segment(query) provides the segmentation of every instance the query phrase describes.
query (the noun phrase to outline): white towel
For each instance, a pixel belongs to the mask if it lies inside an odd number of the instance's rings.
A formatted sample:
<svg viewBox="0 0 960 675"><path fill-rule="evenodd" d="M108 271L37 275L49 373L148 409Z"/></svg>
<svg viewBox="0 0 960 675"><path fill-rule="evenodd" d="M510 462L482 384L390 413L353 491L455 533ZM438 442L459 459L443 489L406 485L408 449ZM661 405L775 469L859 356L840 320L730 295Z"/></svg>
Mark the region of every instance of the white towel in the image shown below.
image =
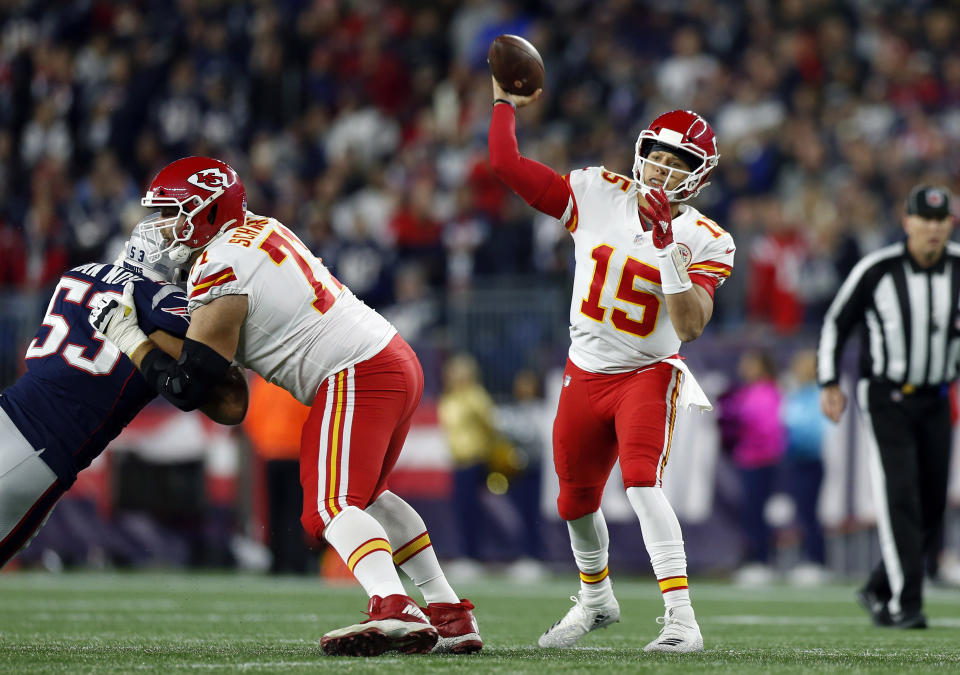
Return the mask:
<svg viewBox="0 0 960 675"><path fill-rule="evenodd" d="M680 391L678 397L678 403L679 407L684 408L697 407L701 413L711 411L713 407L710 401L689 369L682 359L678 358L670 358L663 361L664 362L670 364L682 372L682 376L679 383Z"/></svg>

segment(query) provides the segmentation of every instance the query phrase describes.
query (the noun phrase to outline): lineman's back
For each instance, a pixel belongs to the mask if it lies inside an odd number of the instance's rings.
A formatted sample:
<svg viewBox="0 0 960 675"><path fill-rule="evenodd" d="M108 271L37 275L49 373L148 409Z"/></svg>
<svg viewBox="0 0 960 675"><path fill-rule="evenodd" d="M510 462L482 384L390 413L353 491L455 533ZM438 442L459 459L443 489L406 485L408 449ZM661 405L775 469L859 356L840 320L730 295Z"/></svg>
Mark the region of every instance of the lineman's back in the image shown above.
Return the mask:
<svg viewBox="0 0 960 675"><path fill-rule="evenodd" d="M287 390L306 406L312 404L319 385L329 375L373 356L383 349L396 333L395 328L343 286L292 232L276 220L248 213L245 225L229 230L210 243L192 268L188 284L190 312L222 295L239 294L248 296L248 313L241 331L236 360Z"/></svg>

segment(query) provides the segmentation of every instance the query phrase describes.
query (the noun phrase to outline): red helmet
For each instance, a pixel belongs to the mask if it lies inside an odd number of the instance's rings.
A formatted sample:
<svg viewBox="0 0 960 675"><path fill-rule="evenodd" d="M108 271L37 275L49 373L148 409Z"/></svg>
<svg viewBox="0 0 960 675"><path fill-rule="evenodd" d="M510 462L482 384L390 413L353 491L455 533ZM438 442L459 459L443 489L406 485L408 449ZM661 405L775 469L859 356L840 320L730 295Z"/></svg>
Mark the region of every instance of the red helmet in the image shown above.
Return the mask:
<svg viewBox="0 0 960 675"><path fill-rule="evenodd" d="M692 169L688 172L651 162L668 170L668 180L673 171L682 175L683 179L671 190L665 191L672 202L685 201L695 196L709 184L708 178L718 163L719 155L713 130L703 117L691 111L675 110L658 116L638 137L635 148L634 177L640 185L647 187L643 182L643 170L653 146L664 145L687 162Z"/></svg>
<svg viewBox="0 0 960 675"><path fill-rule="evenodd" d="M186 262L194 250L203 248L218 234L245 222L246 204L245 189L235 171L228 165L220 160L204 157L187 157L168 164L154 178L140 204L148 208L176 207L177 213L146 220L139 227L140 235L148 245L148 257L155 263L166 251L175 263Z"/></svg>

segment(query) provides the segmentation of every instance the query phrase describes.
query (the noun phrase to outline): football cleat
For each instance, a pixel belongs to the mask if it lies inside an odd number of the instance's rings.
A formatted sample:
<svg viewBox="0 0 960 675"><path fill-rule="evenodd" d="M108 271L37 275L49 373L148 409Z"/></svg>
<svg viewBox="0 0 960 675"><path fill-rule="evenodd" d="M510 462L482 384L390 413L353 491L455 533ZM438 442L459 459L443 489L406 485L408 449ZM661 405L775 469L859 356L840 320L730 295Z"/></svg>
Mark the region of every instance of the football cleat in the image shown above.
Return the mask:
<svg viewBox="0 0 960 675"><path fill-rule="evenodd" d="M904 629L926 629L928 626L926 616L920 611L904 612L895 615L891 615L890 627Z"/></svg>
<svg viewBox="0 0 960 675"><path fill-rule="evenodd" d="M369 619L361 623L328 632L321 640L321 647L325 654L335 656L375 656L393 650L408 654L429 653L438 641L438 630L429 623L425 614L412 599L404 595L395 594L386 597L374 596L370 599L367 612Z"/></svg>
<svg viewBox="0 0 960 675"><path fill-rule="evenodd" d="M423 610L439 633L439 638L432 653L449 653L464 654L473 653L481 650L483 645L477 622L472 612L474 606L468 599L461 599L460 603L431 603Z"/></svg>
<svg viewBox="0 0 960 675"><path fill-rule="evenodd" d="M579 594L570 598L575 604L567 613L538 639L538 646L546 648L569 648L574 646L582 636L591 631L605 627L620 620L620 607L615 599L608 605L596 608L585 606L582 602Z"/></svg>
<svg viewBox="0 0 960 675"><path fill-rule="evenodd" d="M892 623L892 618L886 602L873 590L869 588L863 588L855 592L855 597L858 603L870 614L873 624L877 626L890 626Z"/></svg>
<svg viewBox="0 0 960 675"><path fill-rule="evenodd" d="M644 648L644 652L683 653L703 651L703 639L691 606L669 608L665 615L657 618L657 623L662 624L659 636Z"/></svg>

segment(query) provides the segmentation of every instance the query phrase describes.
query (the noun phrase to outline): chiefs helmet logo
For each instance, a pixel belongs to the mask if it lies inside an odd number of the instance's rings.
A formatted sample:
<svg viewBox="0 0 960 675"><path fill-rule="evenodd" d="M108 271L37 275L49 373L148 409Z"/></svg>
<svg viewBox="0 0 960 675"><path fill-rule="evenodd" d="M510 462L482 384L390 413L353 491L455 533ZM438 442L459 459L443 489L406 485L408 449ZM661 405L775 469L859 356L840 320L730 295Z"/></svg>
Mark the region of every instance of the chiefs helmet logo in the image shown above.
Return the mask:
<svg viewBox="0 0 960 675"><path fill-rule="evenodd" d="M681 259L685 268L689 267L692 261L692 253L690 249L686 244L677 242L677 248L680 254Z"/></svg>
<svg viewBox="0 0 960 675"><path fill-rule="evenodd" d="M203 189L213 192L233 186L233 182L228 174L217 168L210 168L195 173L188 177L187 181L191 184Z"/></svg>

